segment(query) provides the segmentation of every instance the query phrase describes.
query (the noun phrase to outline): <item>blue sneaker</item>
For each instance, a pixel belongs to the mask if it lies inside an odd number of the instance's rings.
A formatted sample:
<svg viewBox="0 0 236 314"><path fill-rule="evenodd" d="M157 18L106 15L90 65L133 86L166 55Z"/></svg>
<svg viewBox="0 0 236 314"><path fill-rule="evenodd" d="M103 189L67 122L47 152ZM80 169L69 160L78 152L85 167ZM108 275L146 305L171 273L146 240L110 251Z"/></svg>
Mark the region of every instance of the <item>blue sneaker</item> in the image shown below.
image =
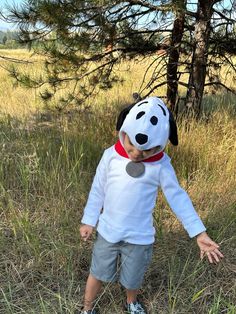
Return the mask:
<svg viewBox="0 0 236 314"><path fill-rule="evenodd" d="M138 301L132 303L126 304L125 309L126 307L126 313L129 314L147 314L143 307Z"/></svg>

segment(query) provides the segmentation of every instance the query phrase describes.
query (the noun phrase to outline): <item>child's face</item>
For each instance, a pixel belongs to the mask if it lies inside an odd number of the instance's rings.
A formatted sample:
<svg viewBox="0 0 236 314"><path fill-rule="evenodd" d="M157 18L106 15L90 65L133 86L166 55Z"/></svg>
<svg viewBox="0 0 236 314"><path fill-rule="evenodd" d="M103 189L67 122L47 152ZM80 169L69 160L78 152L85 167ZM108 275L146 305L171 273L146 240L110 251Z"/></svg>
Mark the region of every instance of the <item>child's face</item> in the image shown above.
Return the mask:
<svg viewBox="0 0 236 314"><path fill-rule="evenodd" d="M130 159L135 162L139 162L152 156L157 153L160 149L160 147L155 147L151 149L145 150L138 150L131 142L128 135L125 132L124 139L124 143L123 141L124 148Z"/></svg>

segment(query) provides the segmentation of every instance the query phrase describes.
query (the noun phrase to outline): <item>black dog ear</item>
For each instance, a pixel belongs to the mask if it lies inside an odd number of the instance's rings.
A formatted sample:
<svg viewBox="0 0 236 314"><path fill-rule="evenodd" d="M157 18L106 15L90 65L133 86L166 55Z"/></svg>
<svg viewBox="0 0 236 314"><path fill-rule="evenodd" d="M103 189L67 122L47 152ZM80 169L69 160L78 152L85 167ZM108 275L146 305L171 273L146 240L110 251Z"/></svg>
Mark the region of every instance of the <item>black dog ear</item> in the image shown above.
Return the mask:
<svg viewBox="0 0 236 314"><path fill-rule="evenodd" d="M125 119L131 108L138 102L142 99L139 93L135 92L131 95L133 96L134 103L123 109L120 113L117 120L116 129L118 131L120 130Z"/></svg>
<svg viewBox="0 0 236 314"><path fill-rule="evenodd" d="M177 126L174 118L172 113L168 108L169 114L169 118L170 130L169 139L172 144L176 146L178 145L178 139Z"/></svg>
<svg viewBox="0 0 236 314"><path fill-rule="evenodd" d="M116 129L118 131L120 130L125 119L127 115L131 109L135 104L132 104L122 110L119 115L117 120Z"/></svg>

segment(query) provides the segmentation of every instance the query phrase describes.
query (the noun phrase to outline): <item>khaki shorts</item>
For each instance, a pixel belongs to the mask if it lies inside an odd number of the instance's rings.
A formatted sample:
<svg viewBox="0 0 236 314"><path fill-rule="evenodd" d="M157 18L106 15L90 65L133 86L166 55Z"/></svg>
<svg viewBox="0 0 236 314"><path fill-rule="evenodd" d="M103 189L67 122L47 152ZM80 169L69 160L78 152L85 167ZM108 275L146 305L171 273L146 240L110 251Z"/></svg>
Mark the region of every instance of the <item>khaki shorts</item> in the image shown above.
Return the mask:
<svg viewBox="0 0 236 314"><path fill-rule="evenodd" d="M139 289L142 283L145 272L147 268L150 263L152 256L153 245L140 245L127 243L123 241L116 243L111 243L107 241L99 234L94 244L90 272L92 276L99 280L106 282L113 282L118 281L127 289L132 290Z"/></svg>

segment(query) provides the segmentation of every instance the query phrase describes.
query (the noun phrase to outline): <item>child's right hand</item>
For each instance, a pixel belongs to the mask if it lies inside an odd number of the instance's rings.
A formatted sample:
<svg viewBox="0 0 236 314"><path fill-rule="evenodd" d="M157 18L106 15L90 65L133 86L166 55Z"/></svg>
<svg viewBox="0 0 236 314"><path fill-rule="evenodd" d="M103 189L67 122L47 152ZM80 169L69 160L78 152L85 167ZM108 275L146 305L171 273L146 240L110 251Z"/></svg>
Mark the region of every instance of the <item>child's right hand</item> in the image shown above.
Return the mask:
<svg viewBox="0 0 236 314"><path fill-rule="evenodd" d="M80 234L83 240L86 241L88 240L91 235L93 231L94 227L84 224L86 225L82 225L80 228Z"/></svg>

